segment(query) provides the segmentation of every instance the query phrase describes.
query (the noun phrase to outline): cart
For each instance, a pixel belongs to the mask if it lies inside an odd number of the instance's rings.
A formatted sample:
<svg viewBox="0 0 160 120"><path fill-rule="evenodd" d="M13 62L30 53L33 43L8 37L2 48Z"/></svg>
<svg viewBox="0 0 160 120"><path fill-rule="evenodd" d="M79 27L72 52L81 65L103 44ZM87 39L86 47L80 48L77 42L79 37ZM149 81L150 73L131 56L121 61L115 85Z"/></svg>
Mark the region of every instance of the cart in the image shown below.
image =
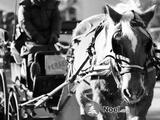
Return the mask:
<svg viewBox="0 0 160 120"><path fill-rule="evenodd" d="M25 55L22 59L21 64L16 63L12 56L10 54L10 57L6 60L4 61L10 61L8 62L8 66L7 68L1 67L0 72L0 100L1 104L0 109L0 118L4 117L3 118L3 120L23 120L27 119L28 120L37 119L37 115L36 110L39 109L43 108L48 113L52 112L52 113L56 112L61 95L61 90L62 88L70 83L70 80L64 81L66 80L67 70L68 70L67 66L66 53L67 49L59 48L63 51L62 52L56 53L53 51L40 51L35 54L34 59L34 63L40 66L40 70L34 79L34 83L31 85L35 87L32 89L32 93L33 94L29 95L30 87L29 79L30 72L27 67L27 59ZM71 23L73 22L67 22L63 24L62 28L62 32L60 35L60 41L66 45L66 48L69 48L70 42L68 39L71 39L71 34L74 27L76 26L77 22ZM52 119L56 116L53 114L49 116L47 114L47 118ZM40 117L45 118L45 115Z"/></svg>

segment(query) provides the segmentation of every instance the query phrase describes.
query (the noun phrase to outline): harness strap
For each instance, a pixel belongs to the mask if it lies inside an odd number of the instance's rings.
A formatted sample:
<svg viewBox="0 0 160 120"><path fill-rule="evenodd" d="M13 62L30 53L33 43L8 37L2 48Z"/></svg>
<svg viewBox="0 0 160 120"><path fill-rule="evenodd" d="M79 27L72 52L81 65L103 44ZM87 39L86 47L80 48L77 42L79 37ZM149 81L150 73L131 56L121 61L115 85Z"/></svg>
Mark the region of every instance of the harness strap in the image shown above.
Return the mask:
<svg viewBox="0 0 160 120"><path fill-rule="evenodd" d="M112 61L110 61L111 69L113 77L117 85L117 88L121 88L121 84L120 81L121 77L119 73L121 72L118 72L118 68L117 70L113 65Z"/></svg>
<svg viewBox="0 0 160 120"><path fill-rule="evenodd" d="M93 56L95 54L95 50L94 45L95 47L95 41L98 35L102 30L104 27L101 22L100 25L99 25L94 29L92 30L96 32L95 33L92 39L92 41L88 49L88 52L90 56ZM89 31L88 35L90 33ZM91 32L92 32L92 31L91 30Z"/></svg>

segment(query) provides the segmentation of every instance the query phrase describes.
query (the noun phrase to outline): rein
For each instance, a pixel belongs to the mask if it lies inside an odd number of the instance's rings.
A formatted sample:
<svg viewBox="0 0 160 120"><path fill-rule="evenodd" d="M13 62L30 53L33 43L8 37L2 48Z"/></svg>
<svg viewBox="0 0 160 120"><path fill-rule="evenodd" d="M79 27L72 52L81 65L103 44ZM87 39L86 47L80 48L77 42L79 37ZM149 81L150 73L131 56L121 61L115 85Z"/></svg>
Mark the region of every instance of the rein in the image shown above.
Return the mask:
<svg viewBox="0 0 160 120"><path fill-rule="evenodd" d="M106 63L105 62L108 58L108 57L114 60L115 61L115 65L114 66L111 60L110 61L112 74L114 78L117 85L117 88L120 88L121 86L121 82L120 82L122 78L121 78L124 74L134 72L140 72L143 76L145 73L146 72L150 72L154 70L155 68L159 70L160 70L160 58L158 58L156 57L154 52L158 52L156 51L151 50L151 52L148 56L147 62L146 62L145 66L135 65L136 64L131 64L126 60L120 58L119 55L111 56L113 55L107 55L102 62L102 63ZM126 63L125 65L121 64L122 62ZM160 54L160 51L158 51L159 52Z"/></svg>
<svg viewBox="0 0 160 120"><path fill-rule="evenodd" d="M102 61L99 65L95 65L94 62L94 55L96 54L95 49L95 42L96 38L103 28L102 23L98 26L98 27L94 29L95 33L95 34L92 39L92 41L87 50L88 54L89 54L89 58L91 66L83 71L82 69L79 75L80 76L82 77L78 80L77 81L78 84L82 81L86 82L89 86L90 84L89 82L84 79L91 76L91 80L98 80L102 78L103 79L107 77L105 76L112 75L117 85L117 88L121 88L121 86L122 76L127 73L137 72L143 75L143 77L146 72L149 72L155 69L155 67L157 67L160 69L160 63L159 66L157 66L156 63L160 61L160 59L155 57L154 51L153 53L151 49L151 53L148 56L147 62L146 62L145 66L135 65L137 64L131 64L126 60L119 57L120 55L114 53L114 55L107 55ZM122 64L123 61L126 64ZM113 52L113 50L110 51ZM113 61L114 59L114 63ZM111 59L108 59L109 58Z"/></svg>
<svg viewBox="0 0 160 120"><path fill-rule="evenodd" d="M108 55L104 58L100 64L101 65L97 65L91 64L91 67L86 70L83 71L81 75L84 74L82 75L86 74L85 75L89 73L96 73L92 75L94 76L93 78L104 78L104 76L109 75L111 72L117 85L117 88L120 88L121 86L121 80L123 75L127 73L137 72L142 74L143 76L146 72L150 72L153 71L156 67L156 69L160 70L160 58L156 57L155 53L160 53L160 50L154 50L156 49L152 50L148 56L148 60L147 58L145 66L135 65L137 64L131 64L126 60L119 57L121 55L114 55L116 56ZM93 36L92 42L88 50L88 52L90 56L90 61L93 61L93 57L95 53L95 49L94 47L96 36L99 34L96 34L94 38ZM115 61L115 65L113 65L112 58ZM124 62L125 64L125 65L121 63ZM111 59L108 59L109 56ZM106 62L106 61L110 61L111 62ZM111 64L111 68L109 68L110 66ZM110 51L113 52L113 50ZM94 79L90 79L92 80ZM96 76L98 77L95 77Z"/></svg>

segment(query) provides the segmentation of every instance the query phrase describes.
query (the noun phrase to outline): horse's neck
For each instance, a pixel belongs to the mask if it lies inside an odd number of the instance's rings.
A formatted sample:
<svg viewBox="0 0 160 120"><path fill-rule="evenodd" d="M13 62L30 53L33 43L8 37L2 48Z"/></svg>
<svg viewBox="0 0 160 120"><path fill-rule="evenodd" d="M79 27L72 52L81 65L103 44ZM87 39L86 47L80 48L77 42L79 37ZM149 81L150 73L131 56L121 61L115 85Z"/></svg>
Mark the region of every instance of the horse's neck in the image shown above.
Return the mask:
<svg viewBox="0 0 160 120"><path fill-rule="evenodd" d="M95 58L96 56L96 62L97 64L107 56L105 55L113 54L110 52L112 48L111 41L112 33L110 33L114 30L112 30L113 26L112 25L108 25L109 24L110 24L107 20L106 23L103 23L107 25L104 27L96 37L95 40L95 49L96 53ZM88 55L88 51L87 53L88 48L93 41L92 41L95 35L95 32L92 32L82 37L81 38L80 42L76 46L74 52L74 66L73 64L75 71L81 66L83 62L86 58ZM90 65L90 64L88 61L85 66L82 68L84 69L88 68ZM111 31L108 31L109 30Z"/></svg>
<svg viewBox="0 0 160 120"><path fill-rule="evenodd" d="M109 31L109 26L107 23L107 27L106 25L97 37L95 43L95 47L96 55L97 63L101 62L107 55L109 55L114 54L111 52L112 48L111 36L112 38L111 34L112 34L110 29Z"/></svg>
<svg viewBox="0 0 160 120"><path fill-rule="evenodd" d="M78 38L79 39L80 39L93 30L105 19L105 14L98 14L93 16L92 16L84 20L80 23L79 23L75 29L74 30L72 37L73 40Z"/></svg>

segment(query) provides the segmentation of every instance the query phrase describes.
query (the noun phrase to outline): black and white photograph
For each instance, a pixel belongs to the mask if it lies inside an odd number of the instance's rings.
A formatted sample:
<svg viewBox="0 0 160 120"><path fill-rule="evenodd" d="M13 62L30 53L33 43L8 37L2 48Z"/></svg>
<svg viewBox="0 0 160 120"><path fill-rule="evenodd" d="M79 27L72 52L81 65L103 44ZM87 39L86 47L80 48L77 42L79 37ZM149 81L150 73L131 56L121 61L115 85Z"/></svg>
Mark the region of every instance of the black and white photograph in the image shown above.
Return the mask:
<svg viewBox="0 0 160 120"><path fill-rule="evenodd" d="M160 120L160 0L0 0L0 120Z"/></svg>

